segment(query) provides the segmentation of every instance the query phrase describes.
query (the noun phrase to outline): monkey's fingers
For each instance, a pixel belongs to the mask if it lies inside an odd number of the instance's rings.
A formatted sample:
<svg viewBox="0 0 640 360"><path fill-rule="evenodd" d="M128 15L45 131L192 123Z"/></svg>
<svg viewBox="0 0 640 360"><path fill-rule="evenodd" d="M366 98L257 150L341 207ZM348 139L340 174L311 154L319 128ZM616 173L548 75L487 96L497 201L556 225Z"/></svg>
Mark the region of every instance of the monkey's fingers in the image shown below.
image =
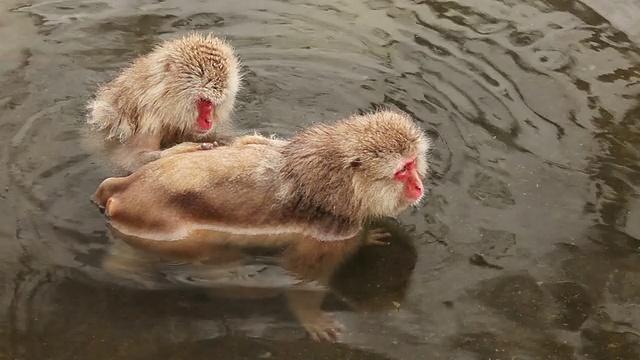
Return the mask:
<svg viewBox="0 0 640 360"><path fill-rule="evenodd" d="M220 143L219 145L217 141L215 141L211 143L202 143L199 145L198 146L196 150L210 150L214 148L220 147Z"/></svg>
<svg viewBox="0 0 640 360"><path fill-rule="evenodd" d="M326 330L323 330L310 332L310 335L313 341L318 342L322 341L320 340L325 340L329 342L335 342L340 332L339 330L335 329L330 329Z"/></svg>
<svg viewBox="0 0 640 360"><path fill-rule="evenodd" d="M388 245L391 243L384 241L379 241L378 239L386 238L391 236L391 234L387 232L386 231L385 233L383 228L378 228L371 230L368 234L365 240L365 244L368 245Z"/></svg>
<svg viewBox="0 0 640 360"><path fill-rule="evenodd" d="M201 143L198 147L197 149L200 150L210 150L214 148L214 147L218 147L218 143L216 142L212 142L214 143Z"/></svg>
<svg viewBox="0 0 640 360"><path fill-rule="evenodd" d="M305 327L313 341L318 342L325 340L331 342L335 342L338 336L344 328L342 324L336 321L325 316L322 316L310 324L306 324Z"/></svg>
<svg viewBox="0 0 640 360"><path fill-rule="evenodd" d="M372 240L368 240L366 244L369 245L386 246L390 245L391 243L386 241Z"/></svg>

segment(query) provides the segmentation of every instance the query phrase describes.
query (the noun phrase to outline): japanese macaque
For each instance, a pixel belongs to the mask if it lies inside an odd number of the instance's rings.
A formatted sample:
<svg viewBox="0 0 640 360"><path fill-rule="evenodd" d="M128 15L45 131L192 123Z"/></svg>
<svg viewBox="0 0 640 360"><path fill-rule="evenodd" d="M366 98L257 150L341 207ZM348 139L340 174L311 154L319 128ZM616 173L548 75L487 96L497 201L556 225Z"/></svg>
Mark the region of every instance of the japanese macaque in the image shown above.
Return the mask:
<svg viewBox="0 0 640 360"><path fill-rule="evenodd" d="M283 266L303 279L327 283L336 269L364 243L381 244L379 239L388 235L376 230L362 232L363 224L370 219L397 215L409 206L417 204L424 196L423 178L426 174L429 141L412 119L403 113L385 110L361 115L355 115L332 124L318 124L303 131L289 140L277 140L254 135L239 138L229 146L165 157L145 165L129 176L107 178L99 186L91 199L109 216L111 227L124 234L138 247L196 257L217 246L266 247L284 247ZM297 289L288 293L292 310L314 339L333 339L339 330L339 325L319 310L323 297L322 292Z"/></svg>
<svg viewBox="0 0 640 360"><path fill-rule="evenodd" d="M144 164L164 156L203 149L210 149L216 142L221 143L230 139L232 126L230 118L241 82L240 65L232 47L227 42L211 35L204 36L198 33L193 33L186 36L159 44L153 51L137 58L114 79L98 89L96 96L88 105L89 114L87 120L88 127L85 140L89 147L106 155L109 163L119 172L131 173Z"/></svg>

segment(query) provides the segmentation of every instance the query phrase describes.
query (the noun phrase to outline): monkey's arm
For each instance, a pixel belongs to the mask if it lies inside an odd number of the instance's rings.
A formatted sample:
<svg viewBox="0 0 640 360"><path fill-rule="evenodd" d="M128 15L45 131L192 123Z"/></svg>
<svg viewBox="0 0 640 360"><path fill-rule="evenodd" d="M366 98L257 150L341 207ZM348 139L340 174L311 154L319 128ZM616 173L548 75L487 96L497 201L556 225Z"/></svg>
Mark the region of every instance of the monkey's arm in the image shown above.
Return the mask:
<svg viewBox="0 0 640 360"><path fill-rule="evenodd" d="M160 137L156 137L148 135L144 136L136 136L126 143L122 144L114 149L112 153L112 158L115 163L124 170L132 173L142 166L160 158L188 152L192 152L202 150L210 150L219 145L216 143L207 143L183 142L163 150L160 149L161 145Z"/></svg>
<svg viewBox="0 0 640 360"><path fill-rule="evenodd" d="M301 239L285 251L283 262L285 268L306 281L314 280L327 287L331 279L338 268L350 257L355 253L361 244L363 233L359 232L354 236L345 240L327 241L321 241L308 236ZM327 291L317 290L310 290L293 287L287 290L286 294L291 310L315 341L323 339L333 342L342 329L342 325L330 317L320 309Z"/></svg>
<svg viewBox="0 0 640 360"><path fill-rule="evenodd" d="M213 132L198 140L202 142L214 143L214 142L218 144L218 146L227 146L232 144L236 139L232 131L229 130L225 131L219 131Z"/></svg>
<svg viewBox="0 0 640 360"><path fill-rule="evenodd" d="M298 320L304 327L314 341L319 341L322 339L329 341L333 341L343 329L343 325L329 316L320 309L326 295L326 291L320 290L314 290L298 289L294 287L286 291L286 296L291 310Z"/></svg>
<svg viewBox="0 0 640 360"><path fill-rule="evenodd" d="M316 238L312 235L308 235L286 251L284 262L284 267L306 280L315 280L324 285L329 286L330 281L335 273L345 261L355 254L361 246L372 245L388 245L388 243L378 240L391 235L382 228L369 229L361 228L356 234L343 240L323 241ZM294 287L286 291L290 307L292 311L311 336L313 340L318 341L322 339L334 341L339 333L343 330L343 326L337 321L333 319L321 310L322 303L326 295L326 291L317 290L313 291Z"/></svg>
<svg viewBox="0 0 640 360"><path fill-rule="evenodd" d="M147 135L136 135L127 142L118 144L112 148L111 158L114 163L123 170L132 173L145 164L160 158L161 154L160 145L160 137Z"/></svg>

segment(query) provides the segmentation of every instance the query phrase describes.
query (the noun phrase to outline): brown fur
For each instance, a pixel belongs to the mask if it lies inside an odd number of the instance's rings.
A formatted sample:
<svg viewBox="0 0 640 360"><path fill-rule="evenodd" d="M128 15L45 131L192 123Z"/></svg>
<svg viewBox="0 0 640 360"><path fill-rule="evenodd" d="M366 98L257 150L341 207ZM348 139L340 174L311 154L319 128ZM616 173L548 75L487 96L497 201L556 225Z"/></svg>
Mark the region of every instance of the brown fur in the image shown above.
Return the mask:
<svg viewBox="0 0 640 360"><path fill-rule="evenodd" d="M176 239L195 229L233 232L242 229L258 234L278 232L298 232L324 240L338 240L352 236L359 228L361 222L371 217L394 216L411 204L402 198L402 185L394 182L393 175L402 159L411 156L418 156L418 172L423 178L426 170L427 139L411 119L400 113L383 111L361 116L354 116L331 125L317 125L299 134L288 142L263 138L256 135L240 138L231 146L167 157L146 165L127 177L106 179L98 188L94 196L95 201L103 207L111 197L110 205L106 210L114 226L124 232L159 240ZM362 165L355 169L349 164L356 159L362 160ZM150 211L150 206L161 211Z"/></svg>
<svg viewBox="0 0 640 360"><path fill-rule="evenodd" d="M429 144L423 133L408 116L398 112L381 111L348 118L329 125L315 125L287 141L270 139L255 135L239 138L230 146L162 158L146 165L127 177L107 178L97 189L92 199L106 211L114 228L127 235L134 245L157 251L197 257L200 250L204 253L216 246L268 246L285 248L284 267L302 277L326 283L341 263L355 252L364 240L375 243L376 233L361 234L362 223L371 218L396 215L418 200L411 201L404 198L403 185L393 178L405 158L417 157L417 173L424 178L427 169L426 154ZM322 293L301 291L289 292L293 310L314 337L326 335L327 326L334 326L319 309Z"/></svg>
<svg viewBox="0 0 640 360"><path fill-rule="evenodd" d="M85 142L92 150L106 153L111 164L116 170L129 173L135 171L139 166L165 156L199 149L197 144L185 144L179 148L167 149L176 144L187 142L201 142L224 141L230 139L231 123L230 118L241 82L240 65L232 47L224 41L211 35L205 37L195 32L184 37L159 44L153 51L137 58L114 79L99 88L94 99L88 104L89 114L87 121L88 126ZM207 98L216 105L213 128L204 134L195 133L197 109L195 104L198 98Z"/></svg>

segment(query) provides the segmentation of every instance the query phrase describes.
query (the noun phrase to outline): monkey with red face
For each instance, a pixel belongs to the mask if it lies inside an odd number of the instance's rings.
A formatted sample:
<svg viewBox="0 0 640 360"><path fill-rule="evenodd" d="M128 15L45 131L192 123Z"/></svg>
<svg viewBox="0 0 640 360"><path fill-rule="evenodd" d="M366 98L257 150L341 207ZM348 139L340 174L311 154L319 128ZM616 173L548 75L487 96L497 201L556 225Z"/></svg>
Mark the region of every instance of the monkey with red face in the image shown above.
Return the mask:
<svg viewBox="0 0 640 360"><path fill-rule="evenodd" d="M232 47L226 42L212 35L204 36L195 32L186 36L159 44L153 51L137 58L114 79L98 89L96 96L88 105L89 113L87 120L88 127L85 142L90 148L107 156L107 160L116 171L130 173L142 165L161 157L179 153L211 148L214 142L228 141L231 135L230 116L233 110L236 96L241 84L240 65Z"/></svg>
<svg viewBox="0 0 640 360"><path fill-rule="evenodd" d="M409 206L417 204L424 196L423 178L426 174L429 141L413 120L404 113L384 110L351 117L331 124L318 124L303 131L289 140L274 140L255 135L241 137L229 146L166 157L145 165L129 176L108 178L100 184L93 196L93 201L103 208L110 220L110 225L144 248L195 257L217 245L284 247L283 263L285 268L305 279L327 283L340 264L357 250L363 243L380 243L378 239L386 235L379 232L362 233L363 223L373 218L397 215ZM314 338L332 338L338 331L336 324L320 311L321 293L300 290L288 292L293 311Z"/></svg>

